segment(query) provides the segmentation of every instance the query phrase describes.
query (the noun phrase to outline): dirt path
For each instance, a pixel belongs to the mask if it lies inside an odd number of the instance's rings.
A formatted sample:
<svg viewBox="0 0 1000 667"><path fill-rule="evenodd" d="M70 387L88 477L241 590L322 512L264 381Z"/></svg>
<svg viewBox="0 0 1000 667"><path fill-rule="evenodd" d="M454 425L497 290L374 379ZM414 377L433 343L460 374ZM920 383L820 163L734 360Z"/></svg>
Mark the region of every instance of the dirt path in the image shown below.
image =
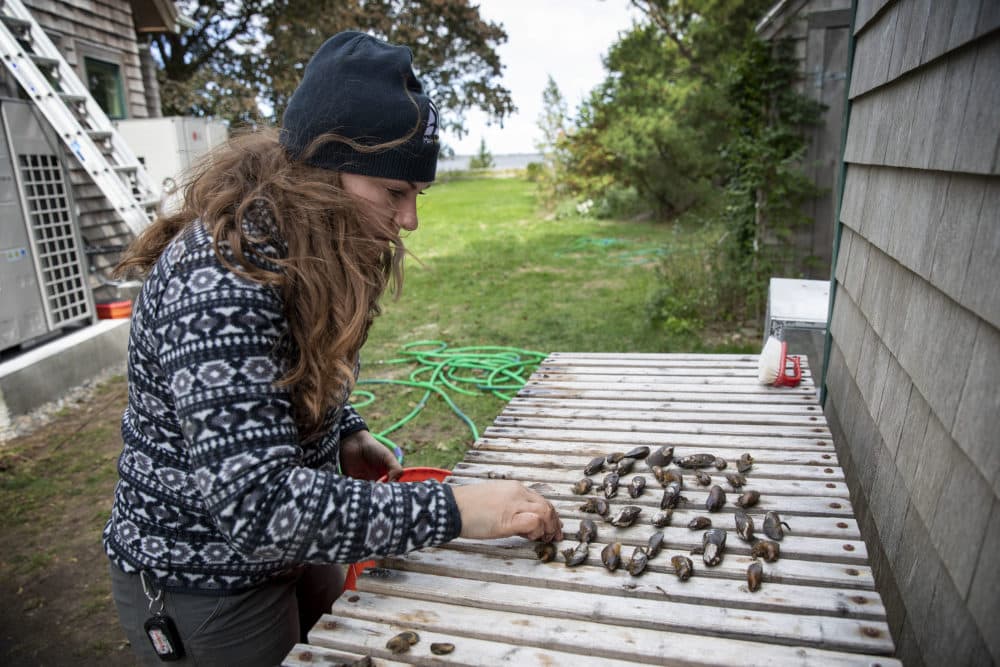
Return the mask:
<svg viewBox="0 0 1000 667"><path fill-rule="evenodd" d="M110 594L106 559L99 538L110 509L112 492L116 478L115 463L121 448L117 427L126 399L126 382L120 376L103 384L78 404L63 409L47 424L29 434L0 444L0 601L0 665L81 665L122 666L135 664L118 622Z"/></svg>

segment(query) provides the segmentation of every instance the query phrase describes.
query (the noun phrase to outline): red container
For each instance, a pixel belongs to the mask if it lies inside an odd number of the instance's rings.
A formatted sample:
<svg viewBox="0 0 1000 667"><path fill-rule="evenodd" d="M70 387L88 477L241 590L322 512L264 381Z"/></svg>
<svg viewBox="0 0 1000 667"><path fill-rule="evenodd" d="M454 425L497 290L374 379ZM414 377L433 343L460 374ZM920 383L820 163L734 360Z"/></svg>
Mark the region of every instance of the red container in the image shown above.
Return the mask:
<svg viewBox="0 0 1000 667"><path fill-rule="evenodd" d="M404 469L402 474L397 481L402 482L419 482L431 479L442 481L453 474L450 470L428 467L413 467ZM356 590L356 580L367 568L376 566L376 561L370 560L356 563L349 565L346 573L344 590ZM387 478L383 476L378 482L386 482Z"/></svg>
<svg viewBox="0 0 1000 667"><path fill-rule="evenodd" d="M99 319L110 319L127 318L131 316L132 304L131 300L97 303L96 308Z"/></svg>

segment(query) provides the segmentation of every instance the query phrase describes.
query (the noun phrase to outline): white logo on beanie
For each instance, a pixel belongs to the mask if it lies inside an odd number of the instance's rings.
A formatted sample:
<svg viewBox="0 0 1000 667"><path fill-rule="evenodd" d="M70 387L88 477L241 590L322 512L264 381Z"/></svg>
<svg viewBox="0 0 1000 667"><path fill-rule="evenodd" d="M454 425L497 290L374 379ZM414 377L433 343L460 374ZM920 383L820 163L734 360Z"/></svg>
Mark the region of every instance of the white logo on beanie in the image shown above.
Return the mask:
<svg viewBox="0 0 1000 667"><path fill-rule="evenodd" d="M428 100L428 117L423 139L424 143L435 143L438 139L438 113L433 101Z"/></svg>

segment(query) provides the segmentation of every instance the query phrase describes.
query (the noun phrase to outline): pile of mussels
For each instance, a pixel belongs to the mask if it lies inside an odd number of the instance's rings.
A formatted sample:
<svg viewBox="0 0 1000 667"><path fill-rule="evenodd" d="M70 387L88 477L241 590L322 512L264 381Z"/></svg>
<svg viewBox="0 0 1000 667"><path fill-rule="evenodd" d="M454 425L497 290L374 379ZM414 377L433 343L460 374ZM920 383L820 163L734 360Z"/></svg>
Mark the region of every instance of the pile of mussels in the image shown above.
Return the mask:
<svg viewBox="0 0 1000 667"><path fill-rule="evenodd" d="M585 495L595 491L579 509L583 512L596 514L614 526L623 528L634 525L643 509L636 505L625 505L613 511L610 501L617 497L625 477L641 459L663 490L659 509L650 520L655 529L668 526L672 519L673 509L691 504L681 493L684 483L682 471L692 470L696 484L709 488L705 508L708 513L718 513L727 502L726 493L705 470L713 468L720 472L728 467L726 459L712 454L698 453L674 459L674 447L664 446L653 452L645 445L624 453L618 452L595 458L584 468L584 477L571 486L574 494ZM769 540L756 538L754 520L745 510L756 505L760 498L758 490L747 490L736 499L735 524L738 537L751 545L752 560L746 572L749 591L758 591L763 578L763 569L760 561L773 562L779 558L779 543L789 527L774 510L764 513L762 528ZM663 532L657 531L650 536L646 545L636 547L628 561L622 563L620 542L609 543L601 552L603 565L612 572L623 566L633 576L641 575L647 565L665 546ZM700 554L706 566L717 566L722 560L725 549L727 533L723 528L713 527L709 516L697 516L687 524L690 530L702 530L702 546L691 551L691 555ZM597 538L597 523L586 517L580 523L576 547L561 551L569 568L585 563L589 555L589 544ZM746 483L746 475L753 467L753 457L745 452L736 463L737 472L725 473L725 480L738 492ZM670 561L678 578L685 582L695 572L691 559L683 555L674 555ZM630 498L639 498L647 489L646 477L636 474L624 485ZM535 552L544 563L556 557L556 545L541 542ZM608 470L598 487L591 477ZM669 468L672 462L678 468Z"/></svg>

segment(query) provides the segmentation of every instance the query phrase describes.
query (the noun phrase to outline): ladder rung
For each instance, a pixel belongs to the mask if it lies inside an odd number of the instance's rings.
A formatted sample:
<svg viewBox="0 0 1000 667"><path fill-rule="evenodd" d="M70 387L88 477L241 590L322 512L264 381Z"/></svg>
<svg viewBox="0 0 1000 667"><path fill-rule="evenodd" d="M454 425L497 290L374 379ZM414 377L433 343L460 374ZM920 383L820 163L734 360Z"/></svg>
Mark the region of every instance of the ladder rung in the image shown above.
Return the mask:
<svg viewBox="0 0 1000 667"><path fill-rule="evenodd" d="M0 20L11 29L12 32L19 31L25 31L30 30L31 22L27 20L8 15L0 15Z"/></svg>
<svg viewBox="0 0 1000 667"><path fill-rule="evenodd" d="M97 142L104 141L110 139L112 135L111 131L103 130L88 130L88 134L93 141Z"/></svg>
<svg viewBox="0 0 1000 667"><path fill-rule="evenodd" d="M40 55L31 54L30 57L33 62L40 68L54 68L58 67L59 62L57 59Z"/></svg>
<svg viewBox="0 0 1000 667"><path fill-rule="evenodd" d="M137 167L136 165L116 165L112 168L117 172L122 173L127 173L136 171Z"/></svg>
<svg viewBox="0 0 1000 667"><path fill-rule="evenodd" d="M63 93L59 93L62 100L68 104L85 104L87 100L87 96L81 94Z"/></svg>

